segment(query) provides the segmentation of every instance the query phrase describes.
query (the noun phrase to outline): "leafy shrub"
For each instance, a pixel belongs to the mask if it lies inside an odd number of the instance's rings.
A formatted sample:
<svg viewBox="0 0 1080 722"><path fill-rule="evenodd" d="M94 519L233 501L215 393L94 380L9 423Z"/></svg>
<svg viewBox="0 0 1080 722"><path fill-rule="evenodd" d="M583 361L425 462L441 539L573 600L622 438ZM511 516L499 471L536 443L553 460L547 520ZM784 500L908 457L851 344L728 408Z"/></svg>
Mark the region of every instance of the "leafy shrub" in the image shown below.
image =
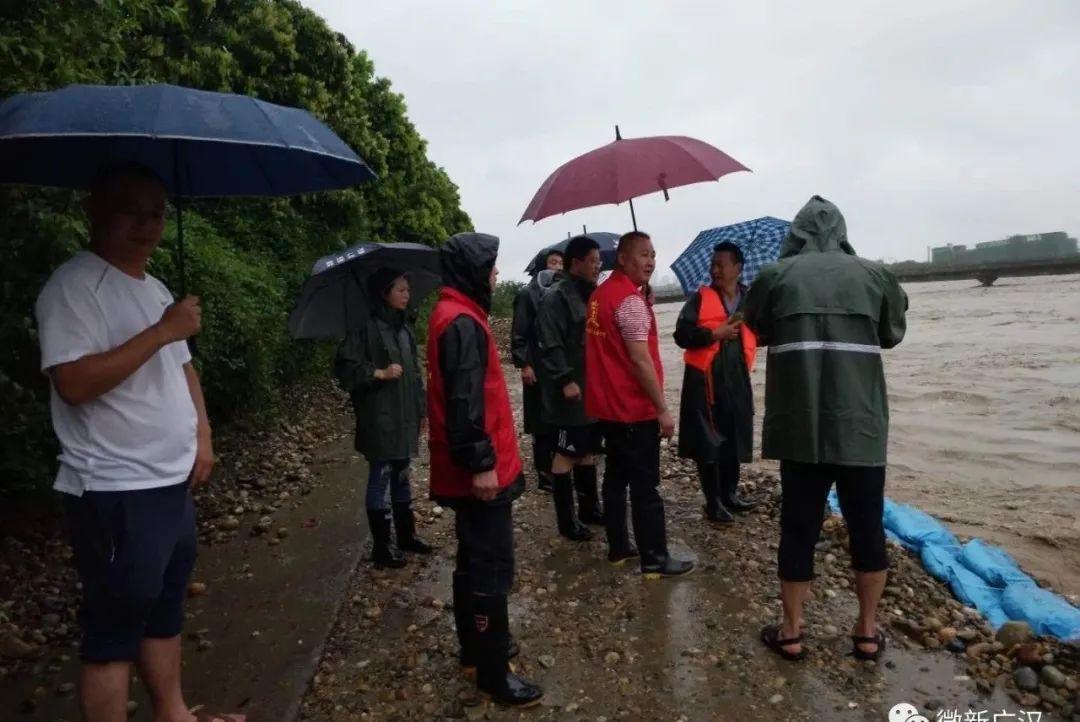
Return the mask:
<svg viewBox="0 0 1080 722"><path fill-rule="evenodd" d="M118 84L164 82L211 90L249 94L271 102L306 108L336 131L376 172L380 179L355 189L281 199L224 199L186 202L184 216L189 290L202 298L204 314L196 355L213 423L274 416L284 386L309 374L327 374L330 344L293 343L286 335L285 322L296 292L318 257L363 240L437 242L472 227L453 183L426 155L426 144L407 117L405 102L385 78L376 77L372 61L295 0L98 0L91 2L0 3L0 97L78 83ZM32 305L50 272L84 245L87 233L76 191L0 187L0 257L4 262L0 294L0 400L6 419L0 434L0 493L46 489L55 468L56 443L48 420L48 382L41 372ZM162 248L152 261L151 272L180 294L172 221Z"/></svg>

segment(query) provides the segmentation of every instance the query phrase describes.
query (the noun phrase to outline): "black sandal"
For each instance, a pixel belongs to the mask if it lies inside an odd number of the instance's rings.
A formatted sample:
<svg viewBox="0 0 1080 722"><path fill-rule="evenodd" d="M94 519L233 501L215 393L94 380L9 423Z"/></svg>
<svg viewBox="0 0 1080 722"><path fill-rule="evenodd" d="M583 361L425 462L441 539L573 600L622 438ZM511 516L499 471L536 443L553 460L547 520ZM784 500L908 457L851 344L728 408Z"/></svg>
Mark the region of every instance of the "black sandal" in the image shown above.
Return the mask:
<svg viewBox="0 0 1080 722"><path fill-rule="evenodd" d="M885 651L886 647L886 639L882 631L878 630L873 637L859 636L852 636L853 646L853 656L857 659L865 661L877 661ZM877 644L877 649L873 652L868 652L861 649L858 644Z"/></svg>
<svg viewBox="0 0 1080 722"><path fill-rule="evenodd" d="M785 639L780 638L781 625L773 624L765 627L761 630L760 637L763 644L786 660L791 661L801 661L806 658L807 654L806 648L802 647L799 652L790 652L784 648L794 644L801 644L803 639L802 635L793 638Z"/></svg>

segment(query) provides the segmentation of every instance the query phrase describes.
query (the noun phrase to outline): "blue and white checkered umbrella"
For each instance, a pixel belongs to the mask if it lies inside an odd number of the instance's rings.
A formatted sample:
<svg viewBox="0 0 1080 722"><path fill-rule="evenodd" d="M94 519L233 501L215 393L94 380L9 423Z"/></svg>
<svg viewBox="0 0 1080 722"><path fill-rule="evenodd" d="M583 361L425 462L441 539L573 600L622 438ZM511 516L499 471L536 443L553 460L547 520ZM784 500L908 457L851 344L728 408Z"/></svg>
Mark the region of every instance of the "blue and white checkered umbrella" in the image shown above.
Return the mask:
<svg viewBox="0 0 1080 722"><path fill-rule="evenodd" d="M762 268L776 261L779 255L781 246L790 226L790 222L772 217L763 217L757 219L702 231L671 266L686 294L690 294L710 281L710 267L714 247L723 242L732 242L743 251L744 260L741 282L747 285L751 284Z"/></svg>

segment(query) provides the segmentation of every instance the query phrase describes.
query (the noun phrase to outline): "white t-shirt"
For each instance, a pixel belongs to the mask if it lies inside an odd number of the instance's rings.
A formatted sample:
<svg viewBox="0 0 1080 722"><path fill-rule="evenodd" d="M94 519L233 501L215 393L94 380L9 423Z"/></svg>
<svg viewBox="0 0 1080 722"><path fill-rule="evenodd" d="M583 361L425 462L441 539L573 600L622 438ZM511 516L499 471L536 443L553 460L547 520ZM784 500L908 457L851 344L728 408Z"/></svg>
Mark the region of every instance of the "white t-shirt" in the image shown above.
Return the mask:
<svg viewBox="0 0 1080 722"><path fill-rule="evenodd" d="M52 421L61 445L60 466L54 489L79 496L85 491L123 491L169 486L187 481L193 467L196 451L197 415L182 366L192 360L186 342L180 341L162 348L125 381L95 400L74 407L64 402L53 385L51 392ZM38 326L43 370L118 347L158 321L174 299L162 283L149 275L140 280L125 274L92 252L80 252L53 273L38 297L35 310Z"/></svg>

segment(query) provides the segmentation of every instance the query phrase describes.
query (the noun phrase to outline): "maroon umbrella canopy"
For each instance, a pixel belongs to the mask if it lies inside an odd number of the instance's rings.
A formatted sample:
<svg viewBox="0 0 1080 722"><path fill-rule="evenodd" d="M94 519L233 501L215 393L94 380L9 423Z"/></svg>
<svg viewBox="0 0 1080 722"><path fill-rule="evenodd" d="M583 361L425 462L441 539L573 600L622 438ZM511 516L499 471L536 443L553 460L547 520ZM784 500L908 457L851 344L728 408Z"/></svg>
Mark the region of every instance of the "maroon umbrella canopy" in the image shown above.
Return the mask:
<svg viewBox="0 0 1080 722"><path fill-rule="evenodd" d="M661 136L626 139L619 138L617 130L617 140L571 160L555 170L539 188L519 222L538 220L577 209L606 204L617 204L635 197L661 191L667 196L668 189L694 183L717 180L727 173L750 170L722 151L702 141L683 136Z"/></svg>

